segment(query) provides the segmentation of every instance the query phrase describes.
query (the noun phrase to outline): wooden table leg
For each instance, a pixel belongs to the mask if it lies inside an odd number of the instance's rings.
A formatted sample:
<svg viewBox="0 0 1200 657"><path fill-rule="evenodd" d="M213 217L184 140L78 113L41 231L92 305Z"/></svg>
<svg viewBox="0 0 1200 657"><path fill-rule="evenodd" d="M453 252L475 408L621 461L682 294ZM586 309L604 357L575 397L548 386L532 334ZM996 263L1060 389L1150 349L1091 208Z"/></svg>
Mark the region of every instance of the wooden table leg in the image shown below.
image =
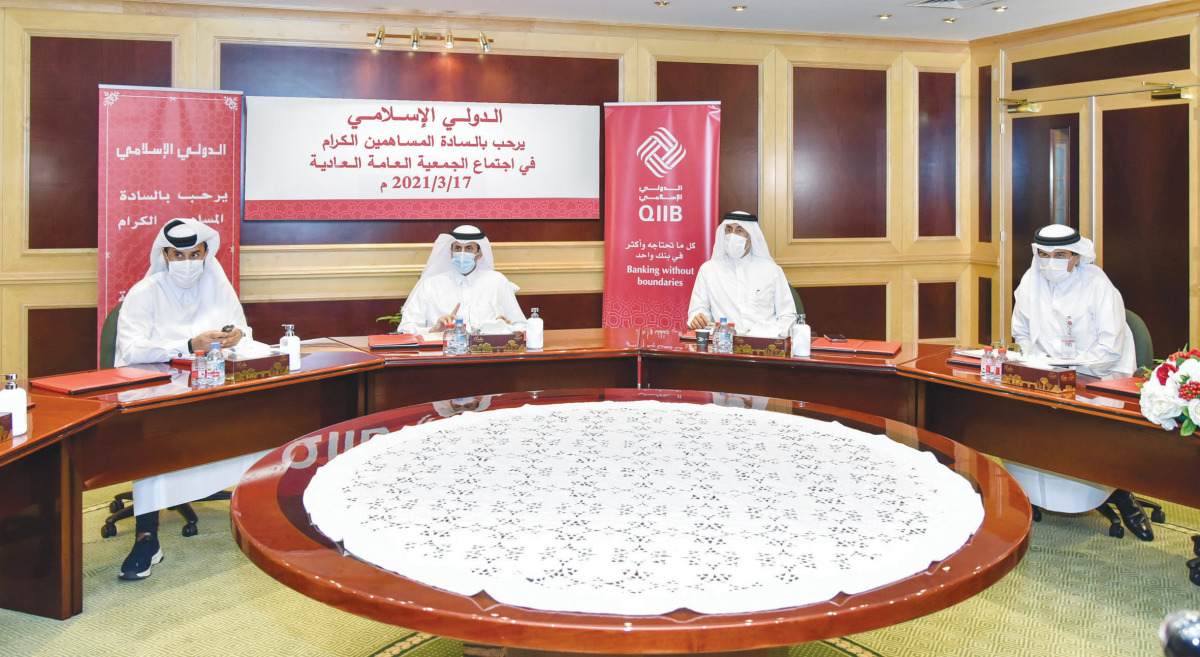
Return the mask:
<svg viewBox="0 0 1200 657"><path fill-rule="evenodd" d="M65 619L82 611L82 483L69 461L65 445L60 441L0 467L0 607L57 619Z"/></svg>

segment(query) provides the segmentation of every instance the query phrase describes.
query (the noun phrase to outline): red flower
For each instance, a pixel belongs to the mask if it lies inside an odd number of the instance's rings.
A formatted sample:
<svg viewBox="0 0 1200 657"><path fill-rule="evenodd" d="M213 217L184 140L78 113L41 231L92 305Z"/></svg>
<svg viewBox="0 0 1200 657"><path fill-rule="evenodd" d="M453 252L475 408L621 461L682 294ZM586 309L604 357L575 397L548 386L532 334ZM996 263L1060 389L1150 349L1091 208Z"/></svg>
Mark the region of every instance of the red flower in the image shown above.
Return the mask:
<svg viewBox="0 0 1200 657"><path fill-rule="evenodd" d="M1200 359L1200 349L1192 349L1191 351L1187 352L1186 357L1189 358L1195 358Z"/></svg>
<svg viewBox="0 0 1200 657"><path fill-rule="evenodd" d="M1178 369L1173 362L1165 362L1157 368L1156 373L1160 385L1165 385L1169 376Z"/></svg>

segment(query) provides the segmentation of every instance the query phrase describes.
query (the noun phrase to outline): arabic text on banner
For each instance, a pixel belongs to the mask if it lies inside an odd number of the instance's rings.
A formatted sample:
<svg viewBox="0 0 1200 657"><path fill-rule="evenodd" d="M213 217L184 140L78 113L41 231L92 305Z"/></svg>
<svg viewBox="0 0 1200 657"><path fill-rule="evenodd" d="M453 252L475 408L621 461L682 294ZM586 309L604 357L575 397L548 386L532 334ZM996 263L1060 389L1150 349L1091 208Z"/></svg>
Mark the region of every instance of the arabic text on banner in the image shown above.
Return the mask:
<svg viewBox="0 0 1200 657"><path fill-rule="evenodd" d="M175 218L192 218L211 226L220 234L222 247L217 256L235 289L239 289L240 187L241 183L241 92L208 92L161 88L103 86L99 88L98 302L97 337L109 311L124 299L126 292L146 274L151 246L161 228Z"/></svg>
<svg viewBox="0 0 1200 657"><path fill-rule="evenodd" d="M247 97L246 220L483 219L599 219L599 108L580 106L258 97Z"/></svg>
<svg viewBox="0 0 1200 657"><path fill-rule="evenodd" d="M699 266L710 257L717 216L720 112L720 103L672 104L610 104L605 106L606 199L603 322L604 327L633 326L680 328L685 324L689 299Z"/></svg>

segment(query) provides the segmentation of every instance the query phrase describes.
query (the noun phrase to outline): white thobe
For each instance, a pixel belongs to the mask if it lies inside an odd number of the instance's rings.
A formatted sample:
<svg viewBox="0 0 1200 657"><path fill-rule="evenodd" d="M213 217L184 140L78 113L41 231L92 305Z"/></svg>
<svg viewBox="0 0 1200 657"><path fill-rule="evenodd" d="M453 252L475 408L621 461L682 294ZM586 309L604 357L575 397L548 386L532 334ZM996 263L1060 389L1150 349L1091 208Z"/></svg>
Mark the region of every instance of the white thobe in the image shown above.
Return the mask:
<svg viewBox="0 0 1200 657"><path fill-rule="evenodd" d="M182 289L172 283L164 271L146 277L133 286L126 295L119 315L115 365L164 362L174 358L190 356L187 341L205 331L218 330L232 323L249 336L250 331L236 293L227 281L202 278L192 289ZM267 452L258 452L133 481L134 512L143 514L202 498L236 484L244 472Z"/></svg>
<svg viewBox="0 0 1200 657"><path fill-rule="evenodd" d="M688 312L688 322L701 312L715 323L722 316L735 325L739 334L751 333L777 335L785 335L796 319L796 307L784 272L774 261L750 254L736 260L711 260L701 265L692 291Z"/></svg>
<svg viewBox="0 0 1200 657"><path fill-rule="evenodd" d="M448 271L420 280L411 293L403 306L403 321L397 331L404 333L416 333L426 331L437 323L438 318L451 314L458 305L457 316L469 326L476 326L503 316L511 323L524 322L525 318L515 296L516 287L502 274L493 270L477 269L465 276L455 271Z"/></svg>
<svg viewBox="0 0 1200 657"><path fill-rule="evenodd" d="M250 334L242 307L233 288L227 282L201 279L192 289L182 289L172 283L164 271L146 277L133 286L125 296L119 315L114 363L118 367L133 363L167 362L173 358L189 357L188 341L206 331L219 330L227 325L234 325L246 334Z"/></svg>
<svg viewBox="0 0 1200 657"><path fill-rule="evenodd" d="M1127 324L1122 296L1100 269L1090 265L1080 265L1060 284L1047 284L1042 278L1036 267L1027 271L1015 293L1015 302L1012 320L1012 337L1021 347L1022 353L1033 356L1044 355L1053 361L1063 359L1061 339L1065 336L1067 316L1072 320L1072 335L1076 342L1078 372L1086 375L1123 377L1132 376L1136 368L1136 356L1132 333ZM1035 285L1049 286L1037 291Z"/></svg>
<svg viewBox="0 0 1200 657"><path fill-rule="evenodd" d="M1023 354L1046 357L1051 360L1064 360L1061 341L1066 332L1067 316L1072 320L1072 335L1076 341L1077 372L1100 377L1131 376L1136 368L1136 356L1132 334L1127 324L1122 296L1100 269L1090 265L1080 265L1061 283L1051 284L1043 279L1036 262L1026 273L1014 295L1016 299L1012 319L1012 333ZM1005 467L1024 489L1033 505L1055 512L1076 513L1089 511L1104 503L1115 488L1100 485L1004 460Z"/></svg>

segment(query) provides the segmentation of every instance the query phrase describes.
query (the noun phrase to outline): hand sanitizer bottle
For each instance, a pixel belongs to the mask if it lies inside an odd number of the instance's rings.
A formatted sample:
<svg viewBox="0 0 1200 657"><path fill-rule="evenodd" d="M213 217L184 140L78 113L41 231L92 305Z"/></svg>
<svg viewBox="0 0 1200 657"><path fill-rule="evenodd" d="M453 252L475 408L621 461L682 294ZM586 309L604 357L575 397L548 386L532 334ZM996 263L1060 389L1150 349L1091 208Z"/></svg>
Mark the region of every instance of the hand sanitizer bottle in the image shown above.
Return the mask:
<svg viewBox="0 0 1200 657"><path fill-rule="evenodd" d="M791 348L791 356L798 358L807 358L811 357L811 327L805 323L806 318L805 314L799 314L796 324L793 325L790 332Z"/></svg>
<svg viewBox="0 0 1200 657"><path fill-rule="evenodd" d="M0 412L8 412L11 417L11 432L14 437L28 432L27 414L27 406L28 396L26 390L17 386L17 374L5 374L6 382L4 389L0 391Z"/></svg>
<svg viewBox="0 0 1200 657"><path fill-rule="evenodd" d="M544 342L544 324L543 320L538 313L539 308L532 308L532 313L527 321L526 336L526 349L542 349Z"/></svg>
<svg viewBox="0 0 1200 657"><path fill-rule="evenodd" d="M297 371L301 369L301 363L300 340L294 333L294 325L290 324L284 324L285 334L280 340L279 345L281 350L287 354L289 358L289 370L293 371Z"/></svg>

